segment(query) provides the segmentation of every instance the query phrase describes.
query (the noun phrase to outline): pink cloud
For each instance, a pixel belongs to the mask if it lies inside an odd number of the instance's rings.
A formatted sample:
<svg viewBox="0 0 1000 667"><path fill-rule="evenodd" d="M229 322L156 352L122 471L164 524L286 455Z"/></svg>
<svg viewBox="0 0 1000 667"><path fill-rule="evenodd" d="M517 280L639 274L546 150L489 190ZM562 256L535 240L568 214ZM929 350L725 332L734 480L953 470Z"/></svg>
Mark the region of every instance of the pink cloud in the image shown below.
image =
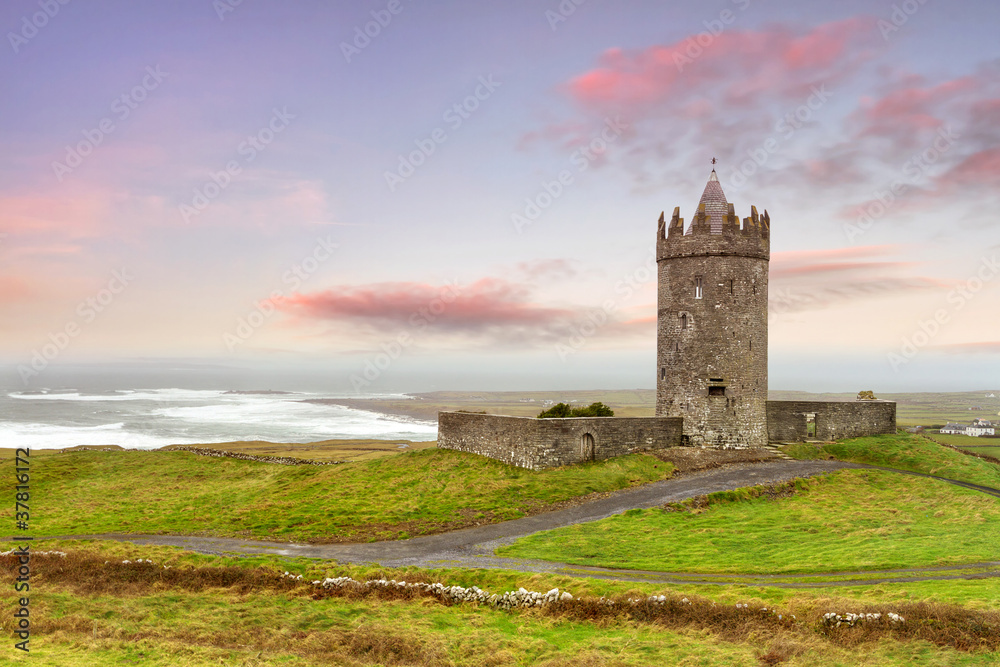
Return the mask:
<svg viewBox="0 0 1000 667"><path fill-rule="evenodd" d="M862 126L859 136L877 136L902 133L914 130L935 129L943 123L939 116L943 103L976 89L975 77L962 77L931 86L909 86L894 90L862 107L857 114Z"/></svg>
<svg viewBox="0 0 1000 667"><path fill-rule="evenodd" d="M941 283L927 277L896 277L882 276L853 278L848 275L834 282L828 280L815 283L776 280L770 285L768 301L768 310L770 314L792 313L824 309L842 303L855 303L863 299L892 297L923 290L941 288Z"/></svg>
<svg viewBox="0 0 1000 667"><path fill-rule="evenodd" d="M655 302L609 314L595 305L546 305L534 299L534 287L488 276L469 284L382 283L354 286L342 286L309 294L296 294L276 302L278 308L293 318L287 323L304 333L321 323L337 324L324 335L343 335L346 330L357 329L376 336L395 336L408 331L420 344L457 349L470 346L485 349L543 347L568 343L582 331L599 324L587 337L601 347L635 344L639 341L647 342L655 326ZM353 346L358 336L351 336Z"/></svg>
<svg viewBox="0 0 1000 667"><path fill-rule="evenodd" d="M892 182L902 184L905 190L892 204L892 215L904 214L953 194L953 186L994 185L998 170L995 146L1000 141L996 129L1000 119L1000 76L989 68L975 74L932 83L919 76L889 71L882 73L880 87L886 91L879 96L862 98L860 107L844 119L844 127L849 137L833 151L834 156L817 161L798 173L811 184L827 186L837 174L847 175L846 181L864 187L869 193L876 187L884 191ZM842 215L851 218L857 217L861 210L876 205L874 198L842 209ZM867 168L879 162L893 169L894 176L880 175L875 181Z"/></svg>
<svg viewBox="0 0 1000 667"><path fill-rule="evenodd" d="M831 263L817 263L808 265L784 268L772 268L770 272L771 278L777 278L836 272L856 272L860 270L869 271L881 269L891 269L912 266L913 262L847 262Z"/></svg>
<svg viewBox="0 0 1000 667"><path fill-rule="evenodd" d="M871 17L854 17L804 28L775 24L751 30L728 29L708 41L694 36L630 51L618 48L606 50L592 67L568 79L559 89L589 116L617 114L636 129L622 141L629 159L619 161L641 188L657 188L676 181L677 163L698 152L700 160L708 149L724 160L719 175L732 177L742 160L769 140L777 142L778 158L769 161L751 180L760 185L792 189L821 187L833 206L849 218L858 218L858 206L868 205L876 188L883 190L896 180L907 184L907 193L893 204L892 216L904 215L952 193L952 185L988 187L996 182L997 158L992 148L1000 142L1000 77L996 68L984 67L975 73L933 81L880 59L888 51ZM798 136L800 127L823 129L829 136L820 150L806 150L812 137ZM941 150L940 132L952 131L961 138ZM936 146L941 155L932 155L926 164L912 162ZM533 138L549 138L548 130L540 130ZM827 97L837 102L824 107ZM865 87L877 92L866 96ZM807 110L805 121L798 112Z"/></svg>
<svg viewBox="0 0 1000 667"><path fill-rule="evenodd" d="M634 129L618 143L628 158L619 162L641 188L658 188L667 183L676 184L677 163L696 153L701 161L708 150L722 159L719 174L726 176L767 140L779 140L781 160L772 160L760 173L786 169L796 149L785 152L791 118L797 128L802 126L794 115L803 108L811 115L808 125L816 122L820 115L841 114L845 104L851 104L844 92L854 87L850 79L887 47L869 17L854 17L804 28L777 24L742 31L734 25L707 41L704 33L636 50L608 49L591 68L568 79L559 90L590 119L596 114L620 118ZM794 162L795 172L782 183L797 181L822 182L825 188L843 183L860 183L868 175L856 166L853 147L846 145L838 150L840 165L818 160L806 170ZM547 129L532 134L533 140L549 137ZM828 109L824 106L831 98L839 101ZM611 150L607 160L618 159Z"/></svg>
<svg viewBox="0 0 1000 667"><path fill-rule="evenodd" d="M803 277L833 273L862 273L870 275L878 271L890 271L912 266L913 262L889 261L875 261L870 258L878 258L896 254L902 250L899 245L871 245L820 250L787 251L771 253L770 274L772 280L780 282L784 278Z"/></svg>
<svg viewBox="0 0 1000 667"><path fill-rule="evenodd" d="M779 265L830 260L890 255L902 250L899 245L870 245L866 246L847 247L825 250L808 250L775 252L771 254L771 266Z"/></svg>
<svg viewBox="0 0 1000 667"><path fill-rule="evenodd" d="M372 323L408 325L415 316L431 321L436 328L452 330L474 330L507 325L537 325L548 326L569 320L573 312L567 309L546 307L530 301L530 292L526 287L495 278L483 278L470 285L457 284L438 286L421 283L383 283L361 286L345 286L307 295L295 294L280 301L279 308L310 318L357 321Z"/></svg>
<svg viewBox="0 0 1000 667"><path fill-rule="evenodd" d="M774 314L822 309L838 303L907 293L922 290L947 288L947 283L925 276L913 275L910 269L917 263L881 259L901 251L900 245L875 245L822 250L773 253L770 271L769 312Z"/></svg>
<svg viewBox="0 0 1000 667"><path fill-rule="evenodd" d="M1000 147L993 147L969 155L950 170L936 179L936 183L946 189L968 185L987 186L994 188L1000 180Z"/></svg>
<svg viewBox="0 0 1000 667"><path fill-rule="evenodd" d="M843 58L848 41L854 38L863 26L861 19L848 19L848 20L820 25L810 32L800 37L792 39L784 48L782 59L790 69L813 69L830 67Z"/></svg>
<svg viewBox="0 0 1000 667"><path fill-rule="evenodd" d="M869 45L874 44L870 21L857 17L817 26L801 34L779 24L759 30L727 30L702 48L694 35L666 45L658 45L634 52L626 52L616 48L605 51L596 67L572 78L564 87L570 97L583 106L631 108L702 95L717 95L731 102L757 101L756 97L775 94L794 99L808 93L810 84L827 81L854 67L869 55Z"/></svg>

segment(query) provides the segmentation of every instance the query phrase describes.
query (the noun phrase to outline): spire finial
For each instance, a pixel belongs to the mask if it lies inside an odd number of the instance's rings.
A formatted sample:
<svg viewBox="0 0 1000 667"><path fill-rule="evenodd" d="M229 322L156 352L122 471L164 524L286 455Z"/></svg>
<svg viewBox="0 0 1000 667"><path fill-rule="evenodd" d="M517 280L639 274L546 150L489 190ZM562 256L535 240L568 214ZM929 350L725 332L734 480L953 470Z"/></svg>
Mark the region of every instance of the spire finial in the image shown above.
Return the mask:
<svg viewBox="0 0 1000 667"><path fill-rule="evenodd" d="M713 166L713 171L714 169L714 165L716 164L717 160L714 156L711 161L711 162Z"/></svg>

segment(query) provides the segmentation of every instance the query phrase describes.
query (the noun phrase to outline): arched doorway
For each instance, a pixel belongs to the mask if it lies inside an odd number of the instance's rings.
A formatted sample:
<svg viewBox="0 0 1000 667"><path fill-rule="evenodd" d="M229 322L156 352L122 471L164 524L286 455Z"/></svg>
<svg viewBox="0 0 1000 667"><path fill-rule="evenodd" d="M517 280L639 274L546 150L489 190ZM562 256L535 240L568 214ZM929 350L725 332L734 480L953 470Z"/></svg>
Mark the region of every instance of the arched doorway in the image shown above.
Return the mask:
<svg viewBox="0 0 1000 667"><path fill-rule="evenodd" d="M595 460L595 441L593 436L589 433L584 433L581 439L581 461L591 461Z"/></svg>

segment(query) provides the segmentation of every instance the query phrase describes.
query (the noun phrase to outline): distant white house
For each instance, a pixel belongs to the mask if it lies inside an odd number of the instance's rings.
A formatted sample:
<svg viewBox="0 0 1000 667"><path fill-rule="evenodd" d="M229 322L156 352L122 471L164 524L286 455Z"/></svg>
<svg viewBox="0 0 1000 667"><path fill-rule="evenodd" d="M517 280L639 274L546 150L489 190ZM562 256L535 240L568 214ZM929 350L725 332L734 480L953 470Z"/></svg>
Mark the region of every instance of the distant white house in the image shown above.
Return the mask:
<svg viewBox="0 0 1000 667"><path fill-rule="evenodd" d="M974 437L989 436L995 435L995 427L989 420L979 419L975 419L971 425L965 425L953 423L948 423L944 428L940 429L940 433L945 434L960 434Z"/></svg>
<svg viewBox="0 0 1000 667"><path fill-rule="evenodd" d="M986 435L995 435L995 428L991 421L982 419L976 419L971 425L966 428L966 434L974 437L978 437Z"/></svg>

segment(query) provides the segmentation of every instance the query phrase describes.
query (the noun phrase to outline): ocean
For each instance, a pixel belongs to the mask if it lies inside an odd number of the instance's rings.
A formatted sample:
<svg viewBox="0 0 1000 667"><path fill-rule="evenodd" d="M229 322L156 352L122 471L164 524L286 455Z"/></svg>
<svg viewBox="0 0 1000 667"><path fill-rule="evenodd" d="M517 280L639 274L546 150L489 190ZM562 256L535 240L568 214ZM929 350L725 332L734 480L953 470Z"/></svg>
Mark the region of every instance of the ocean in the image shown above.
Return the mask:
<svg viewBox="0 0 1000 667"><path fill-rule="evenodd" d="M262 440L274 442L312 442L330 439L371 439L429 441L437 438L437 423L331 405L309 403L314 399L363 398L367 396L306 392L235 391L226 389L132 388L90 390L71 387L54 389L19 390L10 389L0 392L0 447L54 449L84 445L118 445L125 448L152 449L173 444L204 444L248 440Z"/></svg>

